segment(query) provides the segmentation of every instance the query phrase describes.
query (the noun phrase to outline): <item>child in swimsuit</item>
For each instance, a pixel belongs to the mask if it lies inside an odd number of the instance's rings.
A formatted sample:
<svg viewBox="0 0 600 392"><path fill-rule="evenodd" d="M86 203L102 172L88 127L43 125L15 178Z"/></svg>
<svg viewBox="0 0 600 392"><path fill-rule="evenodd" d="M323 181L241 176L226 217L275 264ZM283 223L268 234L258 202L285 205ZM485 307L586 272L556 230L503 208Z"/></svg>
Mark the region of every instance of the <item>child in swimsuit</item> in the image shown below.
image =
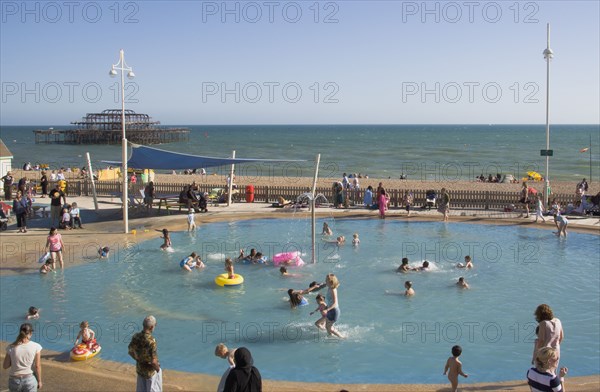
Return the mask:
<svg viewBox="0 0 600 392"><path fill-rule="evenodd" d="M228 274L228 279L234 279L235 277L233 262L231 259L232 258L226 258L225 263L225 270Z"/></svg>
<svg viewBox="0 0 600 392"><path fill-rule="evenodd" d="M562 215L559 213L555 215L556 224L558 228L558 232L555 234L558 236L564 235L564 237L567 237L567 228L568 222L567 218Z"/></svg>
<svg viewBox="0 0 600 392"><path fill-rule="evenodd" d="M33 306L29 307L27 316L26 317L27 320L34 319L38 319L39 317L39 309Z"/></svg>
<svg viewBox="0 0 600 392"><path fill-rule="evenodd" d="M323 235L329 235L329 236L333 235L333 233L331 229L325 221L323 224L322 236Z"/></svg>
<svg viewBox="0 0 600 392"><path fill-rule="evenodd" d="M400 272L405 273L410 271L409 262L408 258L404 257L403 259L402 257L402 262L401 266L398 267L397 272Z"/></svg>
<svg viewBox="0 0 600 392"><path fill-rule="evenodd" d="M405 290L406 288L404 295L407 296L411 296L415 295L415 292L413 288L412 287L413 285L411 281L406 281L404 287L405 285Z"/></svg>
<svg viewBox="0 0 600 392"><path fill-rule="evenodd" d="M80 330L78 334L74 343L74 346L77 346L79 339L81 338L82 343L87 345L90 349L96 343L95 334L93 330L89 328L89 325L87 321L80 322Z"/></svg>
<svg viewBox="0 0 600 392"><path fill-rule="evenodd" d="M98 254L100 258L108 258L109 256L110 248L108 247L103 247L98 250Z"/></svg>
<svg viewBox="0 0 600 392"><path fill-rule="evenodd" d="M46 274L51 271L53 271L52 264L53 266L52 259L50 258L48 258L45 263L41 266L39 272L42 274Z"/></svg>
<svg viewBox="0 0 600 392"><path fill-rule="evenodd" d="M428 271L429 267L429 263L428 261L424 261L421 267L412 268L411 271Z"/></svg>
<svg viewBox="0 0 600 392"><path fill-rule="evenodd" d="M327 309L327 306L324 295L318 294L316 297L316 301L319 306L315 310L310 313L310 315L312 315L318 311L321 315L321 318L316 321L315 324L316 327L322 330L325 330L325 327L327 312L324 310Z"/></svg>
<svg viewBox="0 0 600 392"><path fill-rule="evenodd" d="M468 255L466 256L465 257L465 264L459 263L455 266L458 268L464 268L469 269L473 268L473 265L471 257Z"/></svg>
<svg viewBox="0 0 600 392"><path fill-rule="evenodd" d="M353 236L352 244L355 246L357 246L360 242L360 241L358 233L354 233Z"/></svg>
<svg viewBox="0 0 600 392"><path fill-rule="evenodd" d="M469 289L469 285L468 284L465 280L464 277L461 277L457 280L459 281L455 284L460 288L467 289Z"/></svg>
<svg viewBox="0 0 600 392"><path fill-rule="evenodd" d="M294 289L289 289L288 292L289 297L290 305L292 308L296 308L296 307L308 305L308 301L302 296L300 291L292 290Z"/></svg>
<svg viewBox="0 0 600 392"><path fill-rule="evenodd" d="M170 239L170 235L168 230L166 228L162 230L163 235L164 236L160 237L164 239L164 243L161 245L160 249L165 250L169 248L171 248L172 244Z"/></svg>

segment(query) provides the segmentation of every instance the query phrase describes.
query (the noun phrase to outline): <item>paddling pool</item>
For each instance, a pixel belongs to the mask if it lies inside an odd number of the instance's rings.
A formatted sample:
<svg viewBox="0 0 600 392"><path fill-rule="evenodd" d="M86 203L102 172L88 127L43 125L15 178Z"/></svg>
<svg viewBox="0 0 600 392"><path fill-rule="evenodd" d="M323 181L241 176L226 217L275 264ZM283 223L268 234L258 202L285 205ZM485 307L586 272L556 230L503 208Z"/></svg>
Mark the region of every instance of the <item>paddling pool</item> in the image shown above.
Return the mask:
<svg viewBox="0 0 600 392"><path fill-rule="evenodd" d="M536 324L533 313L538 304L547 303L562 322L565 332L560 365L569 367L569 376L597 374L599 369L600 331L599 235L570 233L567 239L556 237L550 230L505 226L396 220L326 219L336 235L360 234L360 246L337 246L318 237L317 264L310 264L310 226L304 213L302 219L267 219L205 224L194 234L172 232L173 253L159 251L161 238L133 244L124 250L112 246L110 259L93 259L98 244L78 244L82 258L90 257L87 263L45 276L37 273L0 277L2 340L13 341L29 305L41 308L41 318L34 321L34 337L46 350L69 351L81 321L87 319L103 349L98 358L133 363L127 352L127 345L147 314L154 314L158 321L156 331L160 362L164 368L221 375L228 365L213 354L216 343L224 342L231 347L248 346L264 378L297 381L359 383L447 383L441 372L454 344L463 346L462 360L468 383L523 379L530 364ZM337 326L346 339L329 338L313 325L319 316L308 314L317 307L314 294L306 295L310 305L290 310L286 289L303 289L313 280L321 282L330 271L340 278L339 296L341 315ZM271 258L276 253L300 251L307 264L302 267L288 267L288 272L301 275L284 279L273 265L235 265L235 272L244 276L244 284L234 287L217 287L213 277L223 272L223 257L236 257L240 248L254 248ZM188 273L179 269L179 260L194 251L198 252L208 267ZM395 273L404 255L416 267L426 258L433 264L430 272ZM404 281L412 280L416 295L410 298L402 297ZM454 268L470 254L476 267L471 270ZM463 275L472 289L458 289L454 283Z"/></svg>

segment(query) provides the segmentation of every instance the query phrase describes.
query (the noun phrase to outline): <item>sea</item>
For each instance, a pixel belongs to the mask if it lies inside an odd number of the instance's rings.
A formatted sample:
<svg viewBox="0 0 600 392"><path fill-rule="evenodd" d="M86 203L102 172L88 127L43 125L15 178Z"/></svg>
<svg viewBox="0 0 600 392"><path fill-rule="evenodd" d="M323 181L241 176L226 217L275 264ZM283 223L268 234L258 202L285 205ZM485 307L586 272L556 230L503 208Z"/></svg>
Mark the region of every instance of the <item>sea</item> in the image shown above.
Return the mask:
<svg viewBox="0 0 600 392"><path fill-rule="evenodd" d="M546 125L176 125L188 127L191 131L189 141L157 145L156 148L189 154L214 157L231 157L234 150L237 158L304 160L301 162L275 163L256 163L240 165L236 168L237 175L264 176L313 177L315 157L320 154L319 178L339 178L345 173L367 175L372 178L398 178L403 175L410 179L439 181L471 180L480 175L512 174L517 178L525 177L530 170L545 175L546 157L540 155L546 144ZM20 168L27 162L49 164L51 168L86 166L86 152L90 153L93 170L106 167L105 161L121 161L121 145L87 145L35 144L33 129L70 129L59 125L32 126L0 126L1 137L13 155L13 167ZM600 124L589 125L551 125L550 130L550 148L553 154L549 159L549 180L554 181L579 181L583 178L600 179ZM208 173L226 174L229 167L206 168Z"/></svg>

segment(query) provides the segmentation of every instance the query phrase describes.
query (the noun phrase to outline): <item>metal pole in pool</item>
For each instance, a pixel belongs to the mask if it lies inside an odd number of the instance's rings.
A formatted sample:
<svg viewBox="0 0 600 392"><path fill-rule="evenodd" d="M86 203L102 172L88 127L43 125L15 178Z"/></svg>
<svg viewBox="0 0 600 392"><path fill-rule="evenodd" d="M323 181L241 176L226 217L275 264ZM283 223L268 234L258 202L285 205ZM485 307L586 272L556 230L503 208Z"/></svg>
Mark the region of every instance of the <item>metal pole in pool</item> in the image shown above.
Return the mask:
<svg viewBox="0 0 600 392"><path fill-rule="evenodd" d="M234 170L234 164L231 164L230 177L229 175L230 180L228 186L228 193L227 206L231 206L232 195ZM232 155L232 159L235 159L236 152L233 149Z"/></svg>
<svg viewBox="0 0 600 392"><path fill-rule="evenodd" d="M311 209L311 221L312 225L311 229L312 239L312 264L316 263L316 258L315 254L316 246L316 213L315 209L316 203L315 204L316 196L316 188L318 176L318 172L320 161L320 154L317 154L315 168L315 172L313 182L312 190Z"/></svg>
<svg viewBox="0 0 600 392"><path fill-rule="evenodd" d="M550 25L548 22L547 27L547 48L543 52L544 57L547 63L547 78L546 82L547 86L546 93L546 158L545 179L544 204L547 206L549 195L549 156L548 152L550 148L549 134L550 130L549 121L549 105L550 89L549 85L550 79L550 61L553 57L553 52L550 48Z"/></svg>
<svg viewBox="0 0 600 392"><path fill-rule="evenodd" d="M98 211L98 205L97 196L94 178L93 175L91 161L89 152L86 152L87 163L88 167L89 177L91 181L94 204L95 210Z"/></svg>

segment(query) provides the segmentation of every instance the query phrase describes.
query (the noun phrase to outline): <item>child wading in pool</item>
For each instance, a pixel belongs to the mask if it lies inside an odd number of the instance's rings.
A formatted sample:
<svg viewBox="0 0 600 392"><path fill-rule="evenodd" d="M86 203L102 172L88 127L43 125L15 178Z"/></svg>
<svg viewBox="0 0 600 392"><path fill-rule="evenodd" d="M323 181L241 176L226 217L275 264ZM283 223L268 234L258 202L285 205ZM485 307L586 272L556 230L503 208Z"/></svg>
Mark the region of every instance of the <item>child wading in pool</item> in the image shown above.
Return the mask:
<svg viewBox="0 0 600 392"><path fill-rule="evenodd" d="M27 316L26 317L27 320L34 319L38 319L39 317L39 309L33 306L29 307Z"/></svg>
<svg viewBox="0 0 600 392"><path fill-rule="evenodd" d="M360 243L359 235L358 233L354 233L353 236L352 245L355 246L359 245Z"/></svg>
<svg viewBox="0 0 600 392"><path fill-rule="evenodd" d="M415 295L415 292L413 288L412 287L413 285L411 281L406 281L404 286L406 290L405 291L404 295L407 296L411 296Z"/></svg>
<svg viewBox="0 0 600 392"><path fill-rule="evenodd" d="M458 268L464 268L469 269L473 268L473 264L471 256L467 255L464 259L465 260L465 264L459 263L455 266Z"/></svg>
<svg viewBox="0 0 600 392"><path fill-rule="evenodd" d="M327 306L324 295L318 294L315 299L318 305L318 308L311 312L310 315L314 315L313 314L318 311L321 315L321 318L316 321L315 324L316 327L322 330L325 330L325 326L327 318L326 319L327 314L326 310Z"/></svg>
<svg viewBox="0 0 600 392"><path fill-rule="evenodd" d="M53 263L51 258L48 258L44 264L40 267L39 272L42 274L46 274L49 272L53 271Z"/></svg>
<svg viewBox="0 0 600 392"><path fill-rule="evenodd" d="M172 245L169 232L166 228L161 230L163 235L164 236L160 237L164 239L164 243L160 246L160 249L165 250L172 247Z"/></svg>
<svg viewBox="0 0 600 392"><path fill-rule="evenodd" d="M98 254L100 258L107 258L109 257L110 249L108 246L104 246L106 247L103 247L98 250Z"/></svg>
<svg viewBox="0 0 600 392"><path fill-rule="evenodd" d="M194 210L190 208L191 209L188 209L187 221L188 227L188 232L196 230L196 228Z"/></svg>
<svg viewBox="0 0 600 392"><path fill-rule="evenodd" d="M331 229L325 221L323 224L322 235L329 235L329 236L333 235L333 233Z"/></svg>
<svg viewBox="0 0 600 392"><path fill-rule="evenodd" d="M458 374L466 378L469 376L462 371L462 364L459 359L462 352L462 348L457 345L452 347L452 357L449 357L446 363L443 374L446 375L446 373L449 381L450 381L452 388L452 392L456 392L458 387Z"/></svg>
<svg viewBox="0 0 600 392"><path fill-rule="evenodd" d="M466 281L465 281L464 277L460 277L456 283L457 287L465 289L469 289L470 287Z"/></svg>

